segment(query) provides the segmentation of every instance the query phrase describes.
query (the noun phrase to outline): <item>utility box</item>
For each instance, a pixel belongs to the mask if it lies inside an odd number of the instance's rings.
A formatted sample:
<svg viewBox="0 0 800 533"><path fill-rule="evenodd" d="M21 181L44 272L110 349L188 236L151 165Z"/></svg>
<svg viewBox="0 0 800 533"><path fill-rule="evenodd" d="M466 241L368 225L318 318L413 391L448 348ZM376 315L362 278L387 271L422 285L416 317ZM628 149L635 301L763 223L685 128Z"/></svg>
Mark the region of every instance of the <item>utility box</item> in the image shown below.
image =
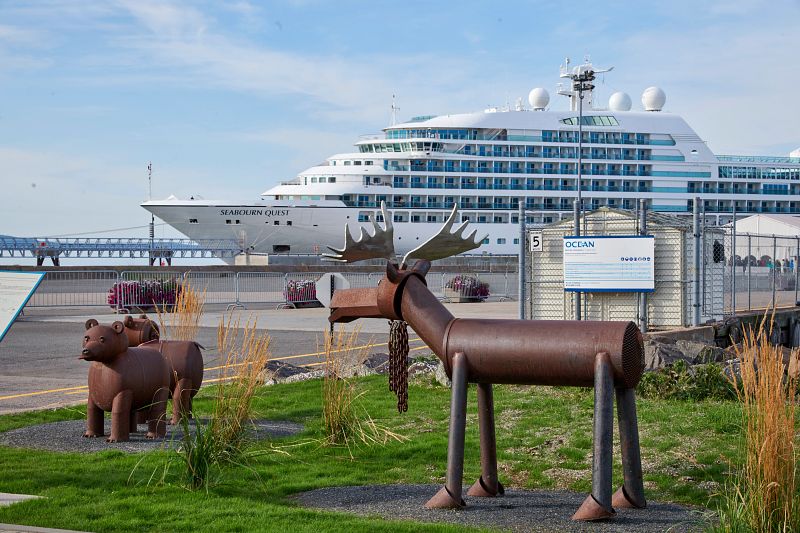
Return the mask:
<svg viewBox="0 0 800 533"><path fill-rule="evenodd" d="M638 322L639 302L642 295L647 295L648 330L663 330L691 325L694 311L694 238L691 220L661 213L647 212L647 234L654 237L654 290L650 292L582 292L582 319L612 321L621 320ZM530 286L529 318L539 320L575 320L575 293L564 290L564 237L574 236L574 223L571 217L537 229L541 234L541 251L530 251L529 274ZM706 228L701 236L700 297L699 302L702 322L722 319L724 310L724 286L726 258L720 257L719 250L725 246L725 232L720 228ZM590 237L635 236L640 234L638 216L634 211L603 207L597 210L585 213L581 221L581 236Z"/></svg>

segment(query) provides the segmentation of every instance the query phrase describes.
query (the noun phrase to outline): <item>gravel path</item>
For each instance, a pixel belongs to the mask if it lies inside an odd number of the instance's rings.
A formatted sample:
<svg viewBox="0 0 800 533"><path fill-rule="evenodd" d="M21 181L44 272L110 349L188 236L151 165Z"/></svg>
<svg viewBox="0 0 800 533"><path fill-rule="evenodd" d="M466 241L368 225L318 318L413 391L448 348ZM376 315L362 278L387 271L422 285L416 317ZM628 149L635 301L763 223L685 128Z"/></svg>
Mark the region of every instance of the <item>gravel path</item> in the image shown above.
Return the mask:
<svg viewBox="0 0 800 533"><path fill-rule="evenodd" d="M18 448L28 448L55 451L87 453L110 450L117 450L129 453L136 453L161 448L176 448L183 436L182 425L173 426L168 424L166 437L162 439L145 439L146 425L139 425L139 432L131 433L129 442L107 443L104 438L83 438L86 425L85 420L71 420L30 426L0 433L0 445ZM301 424L285 421L255 420L250 435L257 440L264 440L277 437L285 437L300 433L304 429ZM110 418L105 418L105 433L110 435ZM194 431L195 425L193 420L190 424L190 430Z"/></svg>
<svg viewBox="0 0 800 533"><path fill-rule="evenodd" d="M379 485L374 486L338 487L314 490L296 495L296 501L305 506L385 518L426 522L443 522L480 527L491 527L503 530L533 532L626 532L649 533L702 531L704 524L702 511L675 504L648 502L648 508L641 510L620 509L612 520L597 522L574 522L569 519L587 495L561 491L535 491L509 490L503 498L480 498L466 497L467 508L460 510L431 510L424 508L424 503L440 489L439 485Z"/></svg>

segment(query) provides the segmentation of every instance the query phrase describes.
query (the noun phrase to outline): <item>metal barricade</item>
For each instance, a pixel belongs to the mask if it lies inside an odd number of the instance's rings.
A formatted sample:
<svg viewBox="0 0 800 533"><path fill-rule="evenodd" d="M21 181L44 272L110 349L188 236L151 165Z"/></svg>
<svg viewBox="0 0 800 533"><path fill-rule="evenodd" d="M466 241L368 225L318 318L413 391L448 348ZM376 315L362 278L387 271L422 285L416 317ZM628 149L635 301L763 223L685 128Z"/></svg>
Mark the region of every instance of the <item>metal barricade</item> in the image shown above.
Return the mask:
<svg viewBox="0 0 800 533"><path fill-rule="evenodd" d="M120 313L130 312L134 310L153 311L156 307L169 309L174 305L177 299L184 273L176 272L154 271L125 271L120 274L120 279L109 292L108 303Z"/></svg>
<svg viewBox="0 0 800 533"><path fill-rule="evenodd" d="M85 271L48 271L37 289L27 304L27 307L66 307L107 306L109 291L119 282L119 273L112 270L99 270L93 271L87 270Z"/></svg>
<svg viewBox="0 0 800 533"><path fill-rule="evenodd" d="M225 304L234 305L239 303L237 287L237 276L235 272L229 271L197 272L191 271L184 274L184 281L190 285L197 292L204 295L204 302L207 304Z"/></svg>
<svg viewBox="0 0 800 533"><path fill-rule="evenodd" d="M281 273L265 272L240 272L236 274L237 288L238 290L237 295L236 304L243 306L250 304L275 304L284 302L285 279L285 275Z"/></svg>

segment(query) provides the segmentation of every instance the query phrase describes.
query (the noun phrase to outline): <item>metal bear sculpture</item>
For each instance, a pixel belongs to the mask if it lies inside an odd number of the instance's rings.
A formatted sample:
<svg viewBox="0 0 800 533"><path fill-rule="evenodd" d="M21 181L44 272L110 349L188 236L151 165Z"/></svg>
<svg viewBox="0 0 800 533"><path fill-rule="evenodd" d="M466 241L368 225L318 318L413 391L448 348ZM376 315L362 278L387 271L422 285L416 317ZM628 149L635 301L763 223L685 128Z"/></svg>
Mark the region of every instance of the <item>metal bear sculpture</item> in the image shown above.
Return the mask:
<svg viewBox="0 0 800 533"><path fill-rule="evenodd" d="M163 437L166 432L165 413L170 381L168 364L163 356L155 350L142 348L130 348L123 322L117 321L109 326L100 324L92 318L85 323L86 330L81 354L79 358L91 362L88 378L87 427L84 437L104 437L104 412L110 411L112 415L111 434L106 440L110 442L120 442L129 440L131 429L136 427L137 411L146 411L148 428L147 438Z"/></svg>
<svg viewBox="0 0 800 533"><path fill-rule="evenodd" d="M184 415L191 418L192 406L192 400L201 387L204 373L201 345L193 341L153 340L140 345L139 348L154 350L162 354L168 364L170 375L170 382L169 386L170 394L173 400L171 424L178 424Z"/></svg>
<svg viewBox="0 0 800 533"><path fill-rule="evenodd" d="M158 340L160 336L160 332L156 323L151 320L144 313L137 318L127 315L123 321L125 332L129 340L129 346L134 347L150 341Z"/></svg>

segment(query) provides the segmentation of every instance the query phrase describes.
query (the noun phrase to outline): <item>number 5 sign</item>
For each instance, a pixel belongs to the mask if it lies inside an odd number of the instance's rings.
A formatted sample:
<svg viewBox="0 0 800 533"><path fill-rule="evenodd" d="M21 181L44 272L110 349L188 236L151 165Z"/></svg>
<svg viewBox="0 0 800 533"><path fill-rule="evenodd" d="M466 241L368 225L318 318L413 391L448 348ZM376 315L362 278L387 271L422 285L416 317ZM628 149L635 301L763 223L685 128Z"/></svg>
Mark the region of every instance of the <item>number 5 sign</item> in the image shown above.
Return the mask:
<svg viewBox="0 0 800 533"><path fill-rule="evenodd" d="M542 232L531 232L529 235L529 243L531 252L543 252L543 247Z"/></svg>

